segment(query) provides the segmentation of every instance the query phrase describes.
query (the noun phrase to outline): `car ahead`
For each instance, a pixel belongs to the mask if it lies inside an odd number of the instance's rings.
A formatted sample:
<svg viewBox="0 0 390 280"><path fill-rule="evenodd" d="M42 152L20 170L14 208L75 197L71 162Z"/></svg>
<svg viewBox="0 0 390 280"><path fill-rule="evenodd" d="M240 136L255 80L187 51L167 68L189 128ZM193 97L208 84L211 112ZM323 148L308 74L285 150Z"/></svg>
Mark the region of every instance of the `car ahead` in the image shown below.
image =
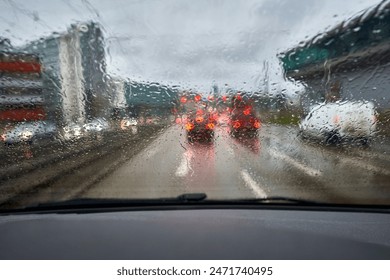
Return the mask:
<svg viewBox="0 0 390 280"><path fill-rule="evenodd" d="M376 113L374 104L372 102L360 101L342 101L344 102L324 103L314 106L306 117L299 123L299 132L302 137L318 139L328 144L335 144L344 141L348 141L357 142L362 144L366 144L371 140L375 133L376 129Z"/></svg>
<svg viewBox="0 0 390 280"><path fill-rule="evenodd" d="M185 128L187 132L188 141L192 142L196 141L199 142L206 141L210 142L213 139L218 117L216 112L213 108L205 106L200 106L195 110L187 114L185 124Z"/></svg>
<svg viewBox="0 0 390 280"><path fill-rule="evenodd" d="M40 121L35 121L31 122L23 122L19 123L14 126L11 126L5 129L0 137L1 141L7 145L18 144L23 143L32 144L37 141L48 140L54 140L57 135L57 127L54 123L50 122Z"/></svg>
<svg viewBox="0 0 390 280"><path fill-rule="evenodd" d="M111 127L108 121L103 118L97 118L83 125L83 129L87 137L99 140L103 137L105 133L109 132L111 129Z"/></svg>
<svg viewBox="0 0 390 280"><path fill-rule="evenodd" d="M232 107L230 113L230 118L229 122L230 126L230 133L233 137L243 135L247 136L256 135L261 126L261 122L254 109L250 101L244 100L241 96L233 97L232 103Z"/></svg>

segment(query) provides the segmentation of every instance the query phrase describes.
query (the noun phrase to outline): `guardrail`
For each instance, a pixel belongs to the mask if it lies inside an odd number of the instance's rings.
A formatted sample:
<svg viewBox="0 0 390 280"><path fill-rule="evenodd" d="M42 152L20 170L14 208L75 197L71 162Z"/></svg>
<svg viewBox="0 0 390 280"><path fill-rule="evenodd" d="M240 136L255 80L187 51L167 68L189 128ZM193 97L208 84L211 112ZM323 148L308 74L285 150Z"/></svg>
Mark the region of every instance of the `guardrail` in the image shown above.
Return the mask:
<svg viewBox="0 0 390 280"><path fill-rule="evenodd" d="M0 204L6 203L22 193L27 192L41 185L57 179L63 174L73 171L111 152L114 152L124 147L128 147L133 144L137 145L138 142L157 137L158 133L166 130L168 126L140 126L136 135L129 131L117 131L105 134L100 141L94 141L83 139L74 142L52 143L42 147L38 147L40 154L31 158L27 158L23 160L4 166L0 169ZM41 173L41 177L36 175Z"/></svg>

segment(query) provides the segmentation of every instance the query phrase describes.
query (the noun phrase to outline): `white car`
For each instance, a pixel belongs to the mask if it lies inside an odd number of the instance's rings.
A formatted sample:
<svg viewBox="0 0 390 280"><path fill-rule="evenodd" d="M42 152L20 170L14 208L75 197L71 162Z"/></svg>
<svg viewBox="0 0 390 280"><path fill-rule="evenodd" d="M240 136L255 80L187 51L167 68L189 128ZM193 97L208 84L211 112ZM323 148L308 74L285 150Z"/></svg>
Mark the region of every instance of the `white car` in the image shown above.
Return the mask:
<svg viewBox="0 0 390 280"><path fill-rule="evenodd" d="M367 144L370 139L374 136L376 129L376 121L377 115L375 110L375 106L372 102L364 101L342 101L344 102L324 103L314 106L309 113L301 122L299 126L300 135L303 137L307 137L321 139L327 144L338 143L343 140L359 141L364 144Z"/></svg>

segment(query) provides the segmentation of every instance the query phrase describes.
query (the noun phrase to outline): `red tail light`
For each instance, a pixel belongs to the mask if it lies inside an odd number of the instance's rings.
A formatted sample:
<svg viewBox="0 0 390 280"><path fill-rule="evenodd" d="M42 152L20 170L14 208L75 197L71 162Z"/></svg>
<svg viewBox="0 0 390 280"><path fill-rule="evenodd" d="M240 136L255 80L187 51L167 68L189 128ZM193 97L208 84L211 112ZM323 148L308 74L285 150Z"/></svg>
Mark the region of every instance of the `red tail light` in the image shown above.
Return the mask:
<svg viewBox="0 0 390 280"><path fill-rule="evenodd" d="M251 107L246 107L243 112L244 115L250 115L251 111Z"/></svg>
<svg viewBox="0 0 390 280"><path fill-rule="evenodd" d="M237 120L233 122L233 128L237 129L241 127L241 122Z"/></svg>
<svg viewBox="0 0 390 280"><path fill-rule="evenodd" d="M261 125L260 121L256 120L253 125L256 129L260 128L261 126Z"/></svg>
<svg viewBox="0 0 390 280"><path fill-rule="evenodd" d="M193 128L194 130L194 124L190 123L186 123L185 125L185 129L188 131L192 130Z"/></svg>
<svg viewBox="0 0 390 280"><path fill-rule="evenodd" d="M206 125L206 129L208 129L213 130L215 126L215 124L213 123L209 123Z"/></svg>
<svg viewBox="0 0 390 280"><path fill-rule="evenodd" d="M200 95L196 95L194 98L195 101L198 102L201 100L201 96Z"/></svg>
<svg viewBox="0 0 390 280"><path fill-rule="evenodd" d="M197 123L202 123L204 120L205 119L201 116L197 116L195 120Z"/></svg>
<svg viewBox="0 0 390 280"><path fill-rule="evenodd" d="M187 101L187 97L183 96L180 98L180 102L182 103L186 103Z"/></svg>

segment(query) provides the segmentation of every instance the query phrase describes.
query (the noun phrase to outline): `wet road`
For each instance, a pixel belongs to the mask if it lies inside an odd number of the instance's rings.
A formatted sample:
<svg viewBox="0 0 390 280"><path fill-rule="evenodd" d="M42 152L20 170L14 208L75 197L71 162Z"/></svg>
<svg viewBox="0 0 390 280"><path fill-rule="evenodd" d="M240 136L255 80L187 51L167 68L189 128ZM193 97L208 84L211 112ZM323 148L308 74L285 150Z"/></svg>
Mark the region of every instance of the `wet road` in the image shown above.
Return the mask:
<svg viewBox="0 0 390 280"><path fill-rule="evenodd" d="M121 142L115 141L116 146L104 145L99 148L59 162L56 167L51 165L37 170L28 178L18 178L17 185L13 182L4 182L10 187L20 185L21 192L5 204L12 207L19 207L36 203L79 198L147 198L174 197L184 193L204 192L211 199L260 198L274 196L279 196L335 203L382 204L390 204L390 151L388 143L374 142L370 147L332 146L324 146L299 139L295 128L271 125L262 127L258 136L253 138L232 138L225 127L217 127L213 141L209 143L189 143L184 129L177 124L162 130L140 134L129 140ZM41 180L51 172L55 174L49 180ZM37 180L34 187L30 188L22 184L30 184ZM59 175L54 172L56 168L63 173ZM89 159L82 164L84 157ZM68 163L72 167L67 170ZM101 154L97 158L94 154Z"/></svg>
<svg viewBox="0 0 390 280"><path fill-rule="evenodd" d="M357 147L324 147L320 145L304 142L297 138L296 130L288 127L264 126L257 138L233 139L224 127L219 127L216 131L214 142L208 143L188 143L185 132L179 125L170 128L157 138L145 149L130 160L126 162L109 175L80 194L84 197L98 198L102 197L123 198L145 198L170 197L190 192L203 192L213 199L251 198L256 197L280 196L341 203L390 203L390 155L384 151L385 147L378 143L369 148Z"/></svg>

